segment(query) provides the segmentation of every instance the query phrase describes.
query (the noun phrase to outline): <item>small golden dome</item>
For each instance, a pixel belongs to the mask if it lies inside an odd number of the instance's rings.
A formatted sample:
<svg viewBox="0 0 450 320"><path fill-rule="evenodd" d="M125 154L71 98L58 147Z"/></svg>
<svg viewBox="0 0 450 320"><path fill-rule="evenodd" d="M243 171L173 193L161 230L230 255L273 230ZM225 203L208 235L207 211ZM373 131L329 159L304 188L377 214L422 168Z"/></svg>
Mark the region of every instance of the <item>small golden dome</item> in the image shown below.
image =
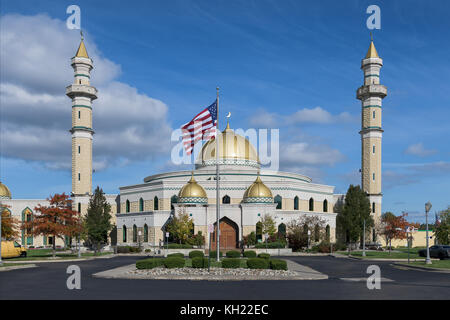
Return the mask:
<svg viewBox="0 0 450 320"><path fill-rule="evenodd" d="M0 199L11 199L11 193L8 187L2 183L0 181Z"/></svg>
<svg viewBox="0 0 450 320"><path fill-rule="evenodd" d="M246 165L255 167L259 167L260 162L256 150L250 142L244 137L235 133L230 127L228 123L226 128L220 135L219 141L220 149L219 157L220 157L219 163L221 164ZM201 151L198 156L196 163L198 166L215 165L216 163L216 139L211 139L203 146Z"/></svg>
<svg viewBox="0 0 450 320"><path fill-rule="evenodd" d="M79 47L76 54L76 57L80 57L89 58L88 54L87 53L86 46L85 48L84 42L85 41L81 40Z"/></svg>
<svg viewBox="0 0 450 320"><path fill-rule="evenodd" d="M200 203L207 202L207 195L205 191L202 186L199 185L194 178L193 172L191 178L187 184L182 187L179 193L178 198L178 202L182 203L191 202L198 202Z"/></svg>
<svg viewBox="0 0 450 320"><path fill-rule="evenodd" d="M374 45L373 41L371 41L369 49L366 55L365 59L372 58L379 58L378 54Z"/></svg>
<svg viewBox="0 0 450 320"><path fill-rule="evenodd" d="M273 198L271 190L264 184L260 178L259 174L257 178L249 187L244 194L244 202L273 202Z"/></svg>

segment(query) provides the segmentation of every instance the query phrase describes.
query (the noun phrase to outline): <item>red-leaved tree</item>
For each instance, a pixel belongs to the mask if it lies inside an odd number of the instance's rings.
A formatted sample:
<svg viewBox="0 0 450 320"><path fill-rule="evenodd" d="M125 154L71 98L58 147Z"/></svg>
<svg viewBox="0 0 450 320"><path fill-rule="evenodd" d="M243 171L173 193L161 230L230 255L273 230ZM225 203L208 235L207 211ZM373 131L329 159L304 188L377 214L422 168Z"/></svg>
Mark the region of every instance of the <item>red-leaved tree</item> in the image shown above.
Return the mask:
<svg viewBox="0 0 450 320"><path fill-rule="evenodd" d="M418 224L409 222L406 219L407 213L403 213L403 214L399 216L395 216L392 212L385 212L381 217L381 224L379 232L385 239L386 243L389 247L389 254L391 251L391 243L393 239L406 239L407 237L406 229L409 227L417 227Z"/></svg>
<svg viewBox="0 0 450 320"><path fill-rule="evenodd" d="M20 229L18 220L12 216L11 212L7 209L10 206L4 205L0 207L1 211L2 218L1 225L1 236L7 240L12 240L17 239L19 235L18 230Z"/></svg>
<svg viewBox="0 0 450 320"><path fill-rule="evenodd" d="M80 234L82 230L82 222L80 218L80 214L76 211L72 210L72 201L69 196L64 193L62 194L56 194L47 199L49 202L49 206L43 206L39 204L35 209L32 219L28 222L23 222L22 227L25 230L35 236L40 235L53 237L53 258L56 254L56 238L61 238L64 242L64 237L67 236L71 237Z"/></svg>

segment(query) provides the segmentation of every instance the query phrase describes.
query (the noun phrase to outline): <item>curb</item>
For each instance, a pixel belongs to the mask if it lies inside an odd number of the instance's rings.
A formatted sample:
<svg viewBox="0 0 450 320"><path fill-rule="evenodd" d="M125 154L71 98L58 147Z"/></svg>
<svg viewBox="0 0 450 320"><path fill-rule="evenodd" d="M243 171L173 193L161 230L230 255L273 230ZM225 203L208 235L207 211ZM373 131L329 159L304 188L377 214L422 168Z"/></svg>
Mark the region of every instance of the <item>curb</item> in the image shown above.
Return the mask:
<svg viewBox="0 0 450 320"><path fill-rule="evenodd" d="M98 259L109 259L114 257L117 255L112 254L111 255L107 255L96 257L89 257L77 259L65 259L45 260L31 260L17 261L19 260L13 261L7 261L7 263L25 264L44 263L52 263L67 262L86 261Z"/></svg>
<svg viewBox="0 0 450 320"><path fill-rule="evenodd" d="M450 270L443 269L437 268L424 267L418 266L414 266L406 264L395 263L392 265L396 266L403 267L403 268L417 270L431 272L446 273L450 274Z"/></svg>
<svg viewBox="0 0 450 320"><path fill-rule="evenodd" d="M32 268L37 267L35 264L28 264L26 265L14 266L0 267L0 272L4 272L13 270L24 269Z"/></svg>

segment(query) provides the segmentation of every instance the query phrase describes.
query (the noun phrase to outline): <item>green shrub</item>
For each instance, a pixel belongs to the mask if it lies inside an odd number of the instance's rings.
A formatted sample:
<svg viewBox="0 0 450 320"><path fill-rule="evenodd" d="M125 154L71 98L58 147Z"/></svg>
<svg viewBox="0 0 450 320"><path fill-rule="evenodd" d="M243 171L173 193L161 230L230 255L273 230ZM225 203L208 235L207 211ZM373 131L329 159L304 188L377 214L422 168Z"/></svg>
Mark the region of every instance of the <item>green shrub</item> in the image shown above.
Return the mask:
<svg viewBox="0 0 450 320"><path fill-rule="evenodd" d="M256 252L252 250L247 250L249 251L244 251L244 252L243 256L247 258L256 258L257 256Z"/></svg>
<svg viewBox="0 0 450 320"><path fill-rule="evenodd" d="M216 257L217 257L217 251L213 250L215 251L210 251L209 256L213 258ZM223 252L221 251L219 251L219 257L222 257L223 256Z"/></svg>
<svg viewBox="0 0 450 320"><path fill-rule="evenodd" d="M167 258L176 257L184 258L184 254L182 253L171 253L173 254L169 254L168 253Z"/></svg>
<svg viewBox="0 0 450 320"><path fill-rule="evenodd" d="M286 243L279 241L275 242L268 242L267 244L264 242L259 243L255 245L255 248L259 248L262 249L266 248L273 249L281 248L285 248Z"/></svg>
<svg viewBox="0 0 450 320"><path fill-rule="evenodd" d="M174 243L170 243L168 246L169 249L192 249L193 247L192 245L188 244L182 244ZM166 247L166 246L167 245L163 246Z"/></svg>
<svg viewBox="0 0 450 320"><path fill-rule="evenodd" d="M270 265L270 269L277 270L288 270L287 267L287 263L285 260L275 259L271 259L270 261L269 259Z"/></svg>
<svg viewBox="0 0 450 320"><path fill-rule="evenodd" d="M183 268L185 265L185 259L180 257L169 257L164 259L164 264L166 268Z"/></svg>
<svg viewBox="0 0 450 320"><path fill-rule="evenodd" d="M207 268L208 266L208 259L203 257L196 257L192 258L192 267L195 268Z"/></svg>
<svg viewBox="0 0 450 320"><path fill-rule="evenodd" d="M226 258L222 260L222 268L239 268L240 266L240 261L242 261L238 258Z"/></svg>
<svg viewBox="0 0 450 320"><path fill-rule="evenodd" d="M194 251L190 251L189 254L189 258L194 259L192 258L200 257L204 257L204 253L202 251L196 250Z"/></svg>
<svg viewBox="0 0 450 320"><path fill-rule="evenodd" d="M130 248L132 247L128 246L118 246L117 249L117 253L130 253Z"/></svg>
<svg viewBox="0 0 450 320"><path fill-rule="evenodd" d="M258 258L250 258L247 260L247 264L248 268L253 269L268 269L269 267L269 261L268 259Z"/></svg>
<svg viewBox="0 0 450 320"><path fill-rule="evenodd" d="M147 253L151 252L151 249L145 249L146 254Z"/></svg>
<svg viewBox="0 0 450 320"><path fill-rule="evenodd" d="M235 250L230 251L226 252L226 257L229 258L239 258L240 256L240 252Z"/></svg>
<svg viewBox="0 0 450 320"><path fill-rule="evenodd" d="M163 266L164 264L164 259L160 258L153 258L149 259L146 259L137 261L136 264L136 268L139 269L151 269L157 267Z"/></svg>
<svg viewBox="0 0 450 320"><path fill-rule="evenodd" d="M259 255L258 253L258 258L269 259L270 259L270 254L266 253L260 253Z"/></svg>

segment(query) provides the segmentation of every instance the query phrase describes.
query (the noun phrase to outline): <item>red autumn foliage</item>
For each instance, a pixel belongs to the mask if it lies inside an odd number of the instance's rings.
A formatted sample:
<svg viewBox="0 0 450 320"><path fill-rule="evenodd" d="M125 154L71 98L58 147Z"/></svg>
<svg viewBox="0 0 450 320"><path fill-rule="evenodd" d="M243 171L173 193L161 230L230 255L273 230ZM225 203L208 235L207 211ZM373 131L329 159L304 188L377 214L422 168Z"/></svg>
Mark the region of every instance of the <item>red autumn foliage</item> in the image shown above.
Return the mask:
<svg viewBox="0 0 450 320"><path fill-rule="evenodd" d="M80 215L77 211L72 210L72 201L69 196L64 193L62 194L56 194L47 199L49 202L49 206L43 206L39 204L36 208L31 221L22 223L22 229L35 236L39 235L50 236L64 240L64 236L68 236L71 237L79 234L82 230L82 223ZM56 241L53 241L53 249L55 250L55 245Z"/></svg>
<svg viewBox="0 0 450 320"><path fill-rule="evenodd" d="M4 238L8 240L13 240L17 238L18 238L19 234L18 232L19 228L19 223L17 219L12 216L11 212L6 208L10 207L6 205L3 205L1 209L2 209L1 216L2 214L1 221L1 234L2 238Z"/></svg>

